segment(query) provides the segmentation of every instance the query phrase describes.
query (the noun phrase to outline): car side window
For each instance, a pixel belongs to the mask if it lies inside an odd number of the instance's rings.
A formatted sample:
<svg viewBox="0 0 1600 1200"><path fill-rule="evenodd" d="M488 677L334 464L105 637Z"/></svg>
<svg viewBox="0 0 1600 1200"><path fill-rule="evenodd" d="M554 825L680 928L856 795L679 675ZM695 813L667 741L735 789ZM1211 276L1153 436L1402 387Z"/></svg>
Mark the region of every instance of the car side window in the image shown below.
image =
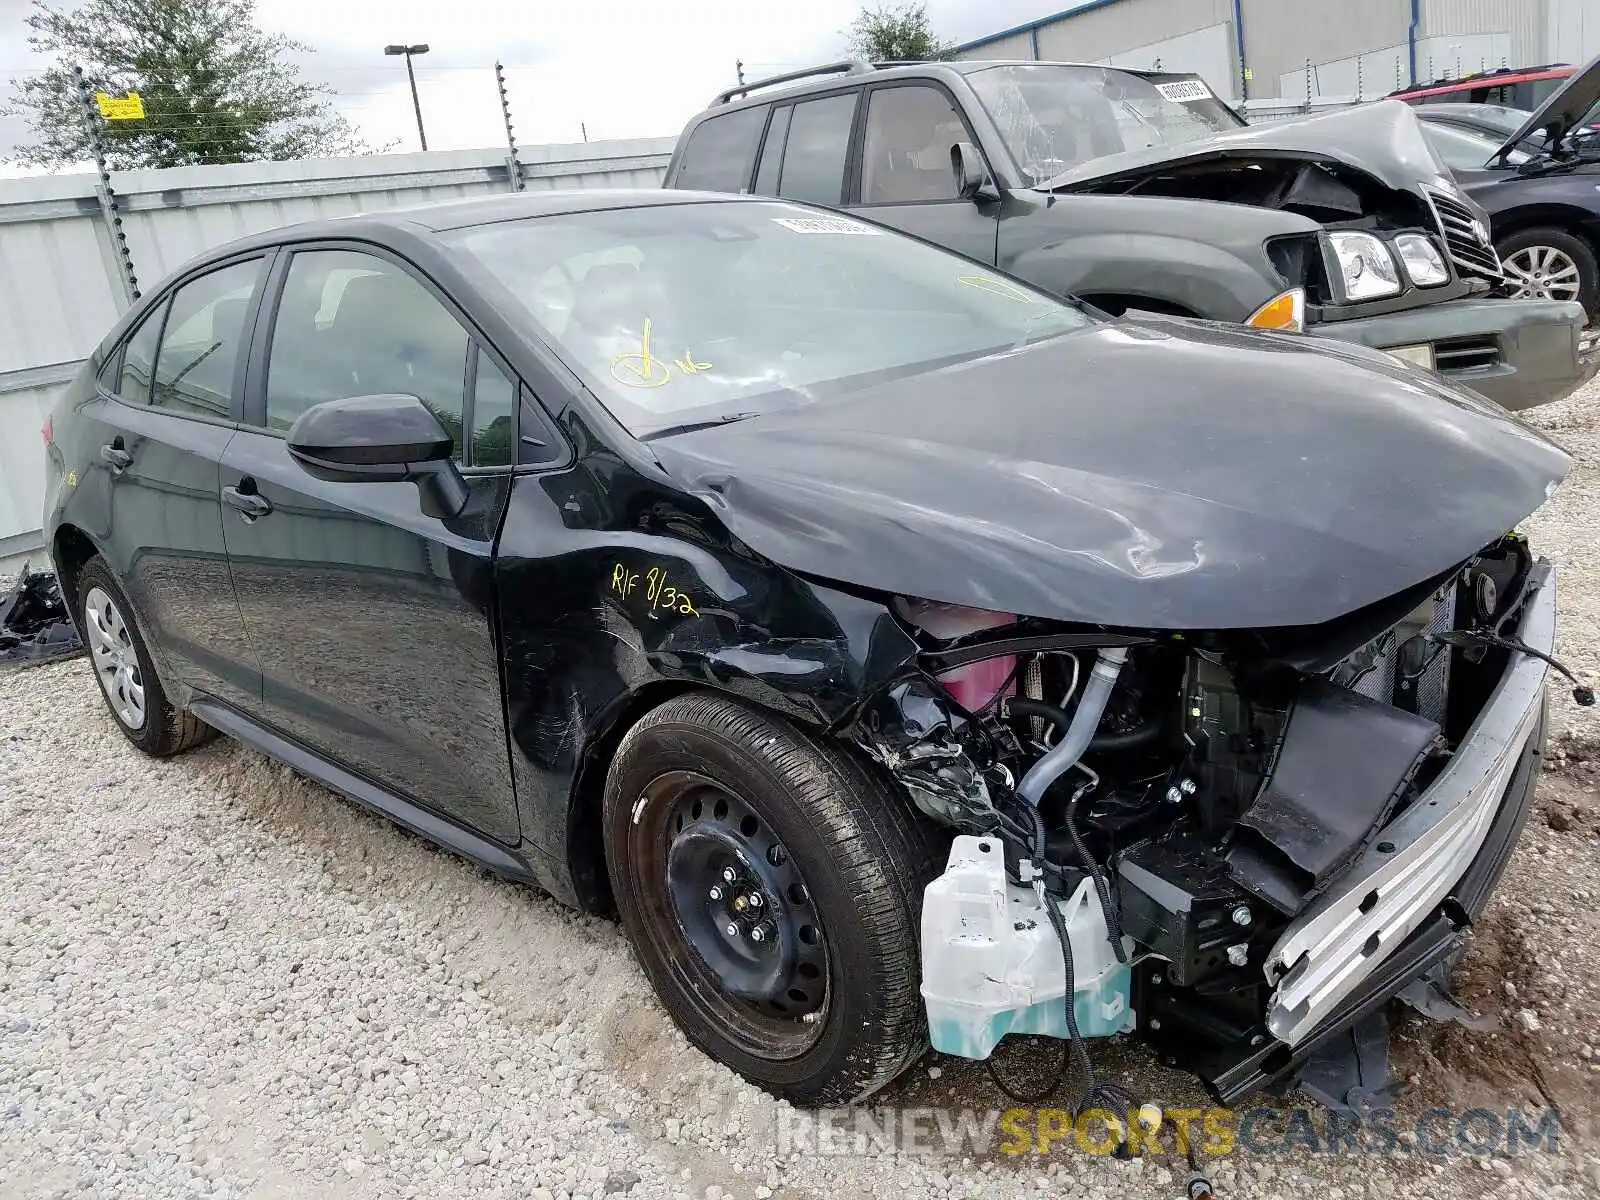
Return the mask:
<svg viewBox="0 0 1600 1200"><path fill-rule="evenodd" d="M464 423L468 337L464 328L419 280L386 259L356 251L322 250L297 252L290 263L272 334L266 380L266 423L271 430L287 431L305 410L322 401L363 395L404 394L418 397L435 415L455 442L457 462L465 461Z"/></svg>
<svg viewBox="0 0 1600 1200"><path fill-rule="evenodd" d="M167 305L165 301L153 307L135 332L126 342L122 353L120 375L113 389L123 400L133 404L148 404L155 370L156 355Z"/></svg>
<svg viewBox="0 0 1600 1200"><path fill-rule="evenodd" d="M785 198L835 206L841 203L846 162L857 97L855 92L796 104L790 122L777 194Z"/></svg>
<svg viewBox="0 0 1600 1200"><path fill-rule="evenodd" d="M223 419L232 417L235 371L242 349L251 298L261 275L264 260L254 259L210 272L179 287L172 299L159 348L150 403L155 407Z"/></svg>
<svg viewBox="0 0 1600 1200"><path fill-rule="evenodd" d="M510 466L514 458L516 385L488 354L480 349L478 356L472 406L472 437L471 454L468 465L481 467L492 466Z"/></svg>
<svg viewBox="0 0 1600 1200"><path fill-rule="evenodd" d="M775 109L768 128L753 190L757 195L776 196L782 158L793 111L792 106L785 105Z"/></svg>
<svg viewBox="0 0 1600 1200"><path fill-rule="evenodd" d="M968 138L962 117L942 90L928 86L898 86L875 89L870 93L863 154L861 203L866 204L910 203L959 199L951 164L951 146Z"/></svg>
<svg viewBox="0 0 1600 1200"><path fill-rule="evenodd" d="M759 106L709 118L699 123L690 134L673 182L677 188L737 193L747 191L757 144L766 120L767 108Z"/></svg>

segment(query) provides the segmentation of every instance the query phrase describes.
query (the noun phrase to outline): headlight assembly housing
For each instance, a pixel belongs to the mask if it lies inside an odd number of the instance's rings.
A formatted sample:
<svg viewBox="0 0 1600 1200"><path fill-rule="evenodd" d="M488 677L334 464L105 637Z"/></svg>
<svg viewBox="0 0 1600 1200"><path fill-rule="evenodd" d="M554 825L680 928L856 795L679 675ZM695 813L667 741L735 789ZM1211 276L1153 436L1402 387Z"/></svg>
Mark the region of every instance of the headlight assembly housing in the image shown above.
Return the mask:
<svg viewBox="0 0 1600 1200"><path fill-rule="evenodd" d="M1408 278L1418 287L1435 287L1449 282L1449 272L1442 255L1432 239L1421 233L1405 233L1394 238L1394 245Z"/></svg>
<svg viewBox="0 0 1600 1200"><path fill-rule="evenodd" d="M1388 246L1378 237L1369 233L1353 231L1337 231L1326 234L1338 268L1336 281L1346 302L1365 301L1398 295L1402 289L1398 269Z"/></svg>

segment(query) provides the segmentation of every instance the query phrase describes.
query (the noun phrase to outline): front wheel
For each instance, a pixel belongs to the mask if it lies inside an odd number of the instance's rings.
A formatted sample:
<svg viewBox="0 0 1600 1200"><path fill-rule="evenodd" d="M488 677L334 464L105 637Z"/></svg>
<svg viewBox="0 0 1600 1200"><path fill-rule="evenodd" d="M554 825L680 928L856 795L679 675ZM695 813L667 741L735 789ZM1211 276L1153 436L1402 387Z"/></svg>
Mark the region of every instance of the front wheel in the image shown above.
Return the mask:
<svg viewBox="0 0 1600 1200"><path fill-rule="evenodd" d="M1594 250L1587 240L1560 228L1541 227L1519 231L1501 240L1497 247L1508 283L1515 298L1579 300L1591 318L1600 310L1600 269Z"/></svg>
<svg viewBox="0 0 1600 1200"><path fill-rule="evenodd" d="M604 801L605 846L610 877L625 929L655 991L693 1043L758 1085L798 1105L848 1103L881 1088L914 1061L927 1045L919 988L918 923L923 889L937 867L928 831L900 794L844 748L814 740L781 719L713 694L677 696L648 714L625 735L610 769Z"/></svg>

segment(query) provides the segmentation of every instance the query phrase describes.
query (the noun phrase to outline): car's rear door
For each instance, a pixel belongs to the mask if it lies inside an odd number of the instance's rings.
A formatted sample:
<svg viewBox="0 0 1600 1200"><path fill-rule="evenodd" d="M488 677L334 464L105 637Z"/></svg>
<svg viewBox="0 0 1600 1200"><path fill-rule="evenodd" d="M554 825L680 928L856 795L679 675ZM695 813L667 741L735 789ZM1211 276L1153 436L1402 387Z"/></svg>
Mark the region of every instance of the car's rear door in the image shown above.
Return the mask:
<svg viewBox="0 0 1600 1200"><path fill-rule="evenodd" d="M349 770L507 844L517 841L518 830L502 704L491 578L493 548L509 488L515 444L513 378L437 290L399 258L370 246L322 243L285 250L273 274L246 386L245 422L223 459L224 530L245 623L261 655L265 720L280 732ZM309 475L288 453L284 435L302 411L325 399L400 392L420 397L453 435L472 499L460 516L446 521L423 514L417 488L410 483L330 482Z"/></svg>
<svg viewBox="0 0 1600 1200"><path fill-rule="evenodd" d="M952 146L963 141L976 147L980 144L950 92L934 80L904 80L877 85L867 89L859 139L860 150L846 187L846 205L875 222L889 225L985 262L995 262L1001 203L997 200L970 200L958 195L951 157Z"/></svg>
<svg viewBox="0 0 1600 1200"><path fill-rule="evenodd" d="M158 653L184 684L234 703L247 703L260 692L260 669L244 628L227 563L219 495L219 462L236 431L248 333L267 273L267 258L259 253L202 269L182 281L150 309L101 369L96 398L77 414L92 433L94 467L77 485L91 494L79 509L104 525L88 530L124 587Z"/></svg>

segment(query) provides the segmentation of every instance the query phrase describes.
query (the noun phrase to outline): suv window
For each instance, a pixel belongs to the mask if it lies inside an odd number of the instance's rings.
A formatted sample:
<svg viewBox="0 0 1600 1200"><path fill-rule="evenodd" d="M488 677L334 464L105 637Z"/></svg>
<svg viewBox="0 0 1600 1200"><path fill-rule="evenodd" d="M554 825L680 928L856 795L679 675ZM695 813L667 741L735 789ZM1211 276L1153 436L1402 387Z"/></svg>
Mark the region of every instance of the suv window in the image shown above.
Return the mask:
<svg viewBox="0 0 1600 1200"><path fill-rule="evenodd" d="M308 251L295 254L290 264L273 331L266 383L266 419L268 427L285 432L299 415L318 402L351 396L396 393L418 396L455 439L457 460L462 461L468 337L463 327L417 279L383 258L352 251Z"/></svg>
<svg viewBox="0 0 1600 1200"><path fill-rule="evenodd" d="M694 128L683 151L674 182L678 188L728 192L747 192L757 143L766 120L766 107L756 107L705 119Z"/></svg>
<svg viewBox="0 0 1600 1200"><path fill-rule="evenodd" d="M764 142L754 188L756 194L769 196L776 195L781 162L793 110L791 106L786 105L775 108Z"/></svg>
<svg viewBox="0 0 1600 1200"><path fill-rule="evenodd" d="M951 165L951 146L968 138L962 117L942 90L929 86L895 86L876 89L870 92L862 166L862 204L885 204L959 199Z"/></svg>
<svg viewBox="0 0 1600 1200"><path fill-rule="evenodd" d="M835 206L841 204L846 161L857 95L853 92L795 104L789 127L778 190L779 195L791 199Z"/></svg>
<svg viewBox="0 0 1600 1200"><path fill-rule="evenodd" d="M231 417L235 370L240 357L250 301L261 274L263 260L257 259L225 267L182 285L173 296L157 356L151 404L156 407L224 419Z"/></svg>

